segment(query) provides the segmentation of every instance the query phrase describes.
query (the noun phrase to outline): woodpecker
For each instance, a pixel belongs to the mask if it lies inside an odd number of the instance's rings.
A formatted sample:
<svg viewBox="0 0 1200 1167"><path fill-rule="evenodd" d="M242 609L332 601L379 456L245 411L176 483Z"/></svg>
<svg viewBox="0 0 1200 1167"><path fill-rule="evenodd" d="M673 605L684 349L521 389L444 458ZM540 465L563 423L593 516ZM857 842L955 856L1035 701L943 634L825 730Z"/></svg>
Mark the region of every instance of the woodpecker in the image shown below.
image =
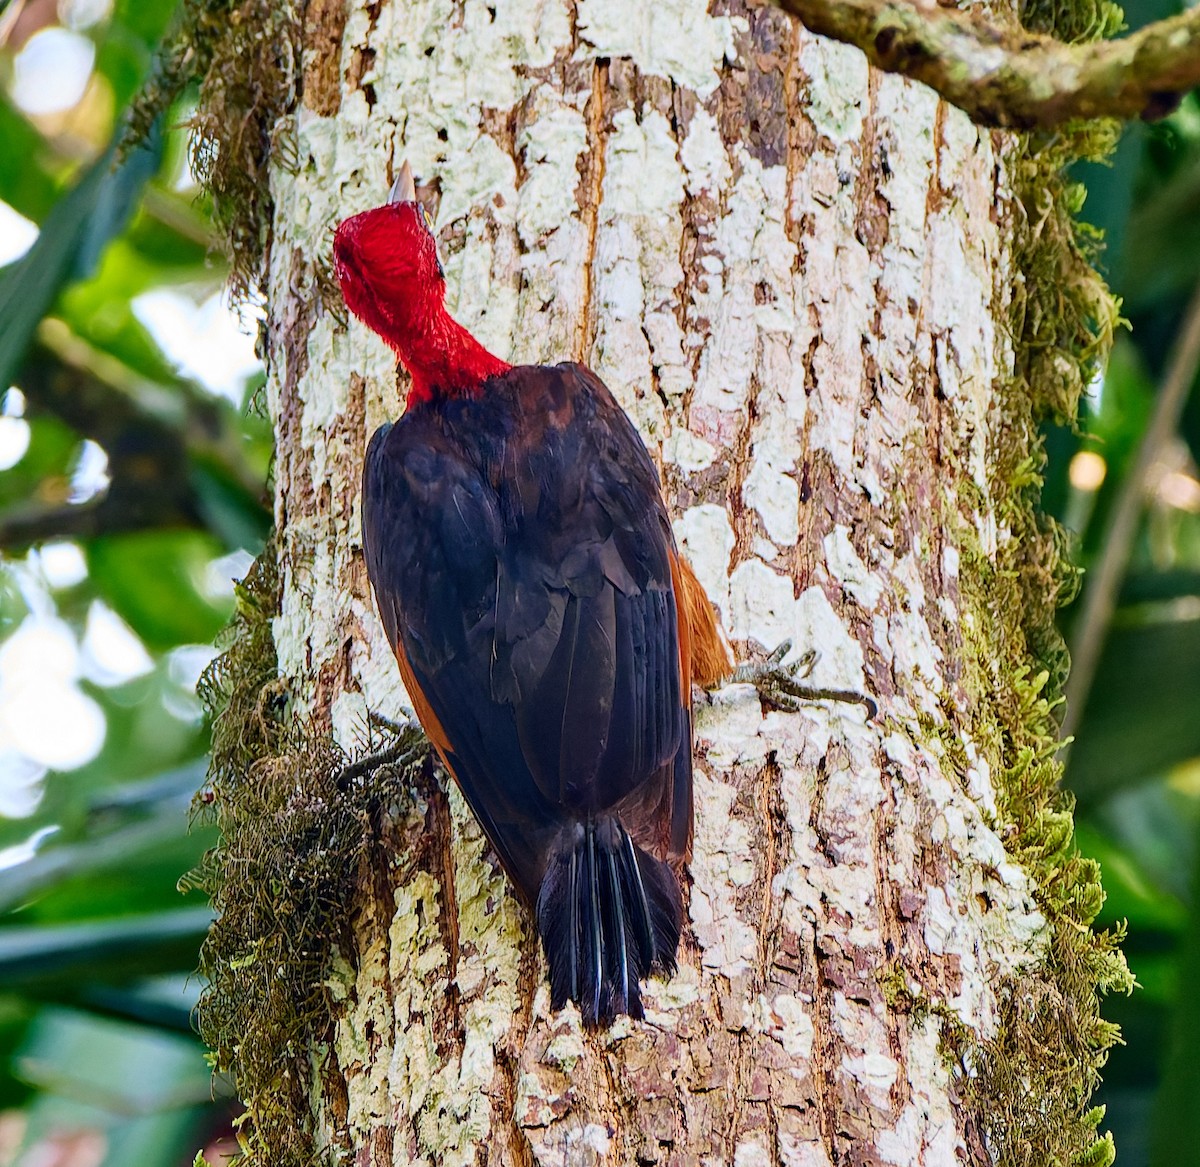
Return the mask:
<svg viewBox="0 0 1200 1167"><path fill-rule="evenodd" d="M588 1026L604 1025L621 1013L642 1017L639 982L649 974L674 972L682 918L680 874L690 855L693 830L691 690L693 683L711 684L732 666L711 605L674 541L656 469L632 422L600 379L581 363L513 366L491 353L445 311L445 276L433 232L406 162L385 204L347 219L337 227L333 249L336 270L348 308L390 346L411 378L404 414L374 432L365 458L362 492L363 547L378 611L416 715L537 922L555 1010L573 1000Z"/></svg>

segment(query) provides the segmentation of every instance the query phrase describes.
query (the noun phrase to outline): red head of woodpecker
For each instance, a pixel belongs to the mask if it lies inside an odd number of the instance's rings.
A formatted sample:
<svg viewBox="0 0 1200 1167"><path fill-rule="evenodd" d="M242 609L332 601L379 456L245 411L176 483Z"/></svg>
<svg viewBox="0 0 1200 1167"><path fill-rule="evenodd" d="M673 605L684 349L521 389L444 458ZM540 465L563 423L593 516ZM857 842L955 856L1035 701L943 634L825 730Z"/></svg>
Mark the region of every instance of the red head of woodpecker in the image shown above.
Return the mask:
<svg viewBox="0 0 1200 1167"><path fill-rule="evenodd" d="M404 163L385 204L342 221L334 235L334 265L349 309L391 346L413 378L411 402L427 399L434 391L451 394L473 391L484 378L507 370L510 366L488 352L445 311L445 278L428 215L416 199L415 183L408 162Z"/></svg>
<svg viewBox="0 0 1200 1167"><path fill-rule="evenodd" d="M711 607L674 543L655 468L638 433L605 386L581 364L513 367L491 354L445 312L445 281L431 229L405 165L387 204L345 220L334 237L335 265L349 308L393 348L414 380L404 415L372 436L363 471L363 545L380 616L416 714L524 899L534 910L546 956L554 1008L574 1000L589 1025L641 1010L640 978L673 968L683 914L677 872L690 851L692 828L691 683L713 681L729 664Z"/></svg>

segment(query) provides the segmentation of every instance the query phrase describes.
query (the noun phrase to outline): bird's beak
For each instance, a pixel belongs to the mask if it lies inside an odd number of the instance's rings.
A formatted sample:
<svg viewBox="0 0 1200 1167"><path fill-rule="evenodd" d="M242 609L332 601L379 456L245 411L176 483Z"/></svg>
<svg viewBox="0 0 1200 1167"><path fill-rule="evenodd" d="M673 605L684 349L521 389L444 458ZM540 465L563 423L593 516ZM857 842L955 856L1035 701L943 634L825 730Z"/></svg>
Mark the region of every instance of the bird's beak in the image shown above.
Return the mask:
<svg viewBox="0 0 1200 1167"><path fill-rule="evenodd" d="M391 188L387 201L388 205L399 203L416 201L416 191L414 177L409 163L405 159Z"/></svg>

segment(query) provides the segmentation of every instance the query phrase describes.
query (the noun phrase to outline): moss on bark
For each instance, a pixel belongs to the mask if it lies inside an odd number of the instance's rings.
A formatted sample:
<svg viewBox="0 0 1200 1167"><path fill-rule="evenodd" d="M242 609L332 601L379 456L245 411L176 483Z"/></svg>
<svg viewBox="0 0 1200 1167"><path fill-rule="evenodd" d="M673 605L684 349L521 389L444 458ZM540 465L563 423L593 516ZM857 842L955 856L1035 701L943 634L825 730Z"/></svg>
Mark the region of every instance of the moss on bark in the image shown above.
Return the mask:
<svg viewBox="0 0 1200 1167"><path fill-rule="evenodd" d="M297 98L302 5L293 0L185 0L151 77L130 113L130 138L142 138L153 121L195 80L201 84L197 109L191 123L191 168L210 197L217 240L230 265L229 288L235 304L252 300L259 290L263 261L269 244L272 212L268 166L285 160L293 146L281 129Z"/></svg>
<svg viewBox="0 0 1200 1167"><path fill-rule="evenodd" d="M1052 936L1042 965L1002 986L1002 1021L995 1037L970 1055L970 1082L989 1149L1004 1167L1109 1167L1116 1153L1109 1133L1096 1133L1104 1111L1089 1104L1103 1065L1120 1032L1099 1014L1102 993L1131 990L1134 982L1119 948L1123 930L1096 931L1091 926L1104 900L1098 864L1080 856L1073 840L1073 799L1061 786L1058 715L1070 659L1054 620L1056 609L1074 597L1078 579L1061 529L1039 507L1045 454L1039 427L1045 422L1073 424L1082 392L1104 366L1120 307L1093 266L1096 237L1076 219L1085 192L1067 175L1071 162L1106 156L1117 140L1113 123L1084 123L1054 135L1023 135L1008 162L1014 197L1013 293L1008 315L1015 372L1002 393L991 460L993 500L1010 531L995 562L979 556L970 579L970 604L985 635L975 644L976 727L998 765L997 809L1007 850L1031 875ZM1107 0L1029 5L1025 22L1069 41L1108 34L1120 25L1120 11Z"/></svg>
<svg viewBox="0 0 1200 1167"><path fill-rule="evenodd" d="M279 586L274 549L269 545L238 589L236 614L225 634L225 651L202 676L199 692L212 720L212 755L208 783L197 799L197 812L218 825L221 842L184 881L208 893L218 916L201 951L200 971L207 982L197 1010L198 1027L216 1073L231 1075L247 1111L238 1133L246 1167L302 1167L338 1159L334 1149L315 1146L308 1104L333 1015L329 975L350 927L354 893L382 858L376 853L378 816L411 799L415 777L428 770L428 748L418 729L405 726L384 756L350 762L326 732L313 731L293 717L278 675L270 621L278 610Z"/></svg>

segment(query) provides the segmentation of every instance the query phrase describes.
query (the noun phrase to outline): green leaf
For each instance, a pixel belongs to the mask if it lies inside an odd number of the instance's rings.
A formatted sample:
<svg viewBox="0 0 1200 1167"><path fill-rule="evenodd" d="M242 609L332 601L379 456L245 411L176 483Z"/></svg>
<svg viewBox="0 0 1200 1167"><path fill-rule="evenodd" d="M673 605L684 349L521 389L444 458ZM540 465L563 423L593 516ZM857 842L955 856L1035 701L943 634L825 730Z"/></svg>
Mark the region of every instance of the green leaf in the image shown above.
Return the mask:
<svg viewBox="0 0 1200 1167"><path fill-rule="evenodd" d="M87 1158L98 1167L163 1166L188 1162L196 1146L223 1116L211 1101L213 1084L199 1043L193 1038L59 1007L38 1011L14 1060L19 1071L40 1090L28 1109L23 1145L14 1152L21 1163L64 1148L64 1138L82 1137L84 1150L97 1145L104 1158Z"/></svg>
<svg viewBox="0 0 1200 1167"><path fill-rule="evenodd" d="M49 1093L38 1095L27 1109L28 1123L18 1157L20 1163L43 1161L40 1156L78 1149L84 1155L92 1155L98 1148L104 1158L90 1157L78 1160L99 1167L128 1167L132 1164L148 1167L166 1167L186 1163L196 1145L223 1117L213 1105L184 1107L131 1117Z"/></svg>
<svg viewBox="0 0 1200 1167"><path fill-rule="evenodd" d="M129 152L122 163L113 166L114 146L87 169L75 185L47 214L37 241L22 259L0 271L0 385L10 385L36 328L67 283L91 274L109 240L123 229L146 182L157 170L161 152L161 135L157 133L145 145Z"/></svg>
<svg viewBox="0 0 1200 1167"><path fill-rule="evenodd" d="M1196 1051L1200 1044L1200 995L1195 990L1200 977L1200 911L1195 910L1200 901L1200 862L1193 865L1193 910L1180 966L1179 988L1171 1018L1162 1082L1156 1104L1151 1163L1156 1167L1186 1167L1200 1163L1200 1107L1196 1103L1200 1088Z"/></svg>
<svg viewBox="0 0 1200 1167"><path fill-rule="evenodd" d="M155 54L178 5L177 0L119 0L115 7L109 24L97 51L96 68L112 85L117 108L125 108L150 74Z"/></svg>
<svg viewBox="0 0 1200 1167"><path fill-rule="evenodd" d="M190 795L200 784L206 761L198 756L209 744L195 701L172 673L172 660L161 660L153 673L107 690L86 686L103 711L108 726L102 751L89 763L65 774L52 772L45 778L42 801L32 816L19 820L0 819L0 847L18 846L45 828L54 828L38 849L26 887L23 864L0 874L5 906L21 903L26 919L64 920L73 912L92 917L179 905L176 882L210 843L209 827L190 829ZM160 775L173 768L187 788L157 803L126 811L107 804L106 798L134 787L155 785ZM103 841L108 834L158 818L163 820L162 837L156 841L151 831L140 837L145 848L130 853L127 864L103 865L112 854ZM52 857L57 850L98 843L95 853L80 852L78 873ZM93 861L98 865L93 875L87 865ZM15 900L8 900L10 882ZM194 710L194 718L180 717Z"/></svg>
<svg viewBox="0 0 1200 1167"><path fill-rule="evenodd" d="M141 211L136 215L124 238L137 253L155 266L160 275L173 279L203 278L217 285L225 279L223 265L214 265L212 232L205 202L163 186L160 180L149 184ZM181 133L168 135L168 147L185 136Z"/></svg>
<svg viewBox="0 0 1200 1167"><path fill-rule="evenodd" d="M81 994L80 1005L111 1015L117 1015L146 1024L190 1034L194 1032L194 1016L204 981L194 973L178 973L141 979L131 984L90 988Z"/></svg>
<svg viewBox="0 0 1200 1167"><path fill-rule="evenodd" d="M193 464L191 478L200 512L206 526L221 537L228 547L245 549L255 555L263 548L270 527L271 517L258 497L249 495L241 484L230 479L215 462L207 463L197 460Z"/></svg>
<svg viewBox="0 0 1200 1167"><path fill-rule="evenodd" d="M22 924L56 924L174 909L181 906L177 884L182 873L195 867L217 838L214 826L189 826L192 797L204 779L208 761L202 759L154 778L91 791L83 815L52 793L74 792L89 785L78 773L51 780L48 798L33 821L22 824L26 838L37 825L58 827L31 858L5 871L0 882L0 912L19 910Z"/></svg>
<svg viewBox="0 0 1200 1167"><path fill-rule="evenodd" d="M205 598L198 589L210 560L227 550L207 533L189 530L155 530L96 538L89 543L87 553L90 573L98 592L149 646L164 650L181 644L210 644L229 616L232 605L226 601L214 602Z"/></svg>
<svg viewBox="0 0 1200 1167"><path fill-rule="evenodd" d="M1126 612L1127 620L1110 628L1083 718L1068 757L1066 781L1084 807L1092 804L1118 789L1147 781L1177 764L1200 755L1200 673L1200 619L1187 619L1172 605L1155 605L1152 611Z"/></svg>
<svg viewBox="0 0 1200 1167"><path fill-rule="evenodd" d="M1103 163L1083 162L1071 169L1086 185L1087 199L1083 211L1083 218L1104 233L1105 248L1101 258L1101 269L1110 277L1121 277L1126 224L1134 204L1134 189L1145 145L1145 127L1143 123L1135 122L1125 126L1117 147L1112 156Z"/></svg>
<svg viewBox="0 0 1200 1167"><path fill-rule="evenodd" d="M199 945L213 918L208 907L192 907L111 919L53 926L39 925L0 927L0 988L38 988L40 992L66 985L78 986L84 980L122 980L161 971L182 971L195 967Z"/></svg>
<svg viewBox="0 0 1200 1167"><path fill-rule="evenodd" d="M37 222L42 220L59 196L59 185L42 164L47 152L45 142L33 126L10 103L6 97L0 96L0 141L5 145L0 151L0 197L25 217Z"/></svg>
<svg viewBox="0 0 1200 1167"><path fill-rule="evenodd" d="M1123 287L1131 311L1145 311L1162 306L1165 301L1186 295L1195 282L1195 257L1200 251L1200 220L1195 210L1200 194L1200 157L1196 157L1185 168L1164 182L1135 207L1128 220Z"/></svg>
<svg viewBox="0 0 1200 1167"><path fill-rule="evenodd" d="M16 1059L21 1075L46 1090L127 1116L144 1115L209 1101L211 1094L211 1076L197 1040L63 1008L45 1008L36 1015Z"/></svg>
<svg viewBox="0 0 1200 1167"><path fill-rule="evenodd" d="M1101 864L1106 901L1099 921L1102 925L1125 920L1132 931L1142 934L1156 931L1177 935L1184 933L1188 923L1188 910L1178 897L1157 882L1153 873L1145 868L1136 852L1104 833L1093 823L1082 820L1076 823L1075 841L1084 855L1098 860Z"/></svg>
<svg viewBox="0 0 1200 1167"><path fill-rule="evenodd" d="M149 332L133 313L132 300L144 292L164 284L164 271L131 247L125 239L117 239L112 243L93 276L65 290L55 307L55 312L70 328L72 332L94 348L115 358L129 369L161 385L170 386L181 383L181 377Z"/></svg>

